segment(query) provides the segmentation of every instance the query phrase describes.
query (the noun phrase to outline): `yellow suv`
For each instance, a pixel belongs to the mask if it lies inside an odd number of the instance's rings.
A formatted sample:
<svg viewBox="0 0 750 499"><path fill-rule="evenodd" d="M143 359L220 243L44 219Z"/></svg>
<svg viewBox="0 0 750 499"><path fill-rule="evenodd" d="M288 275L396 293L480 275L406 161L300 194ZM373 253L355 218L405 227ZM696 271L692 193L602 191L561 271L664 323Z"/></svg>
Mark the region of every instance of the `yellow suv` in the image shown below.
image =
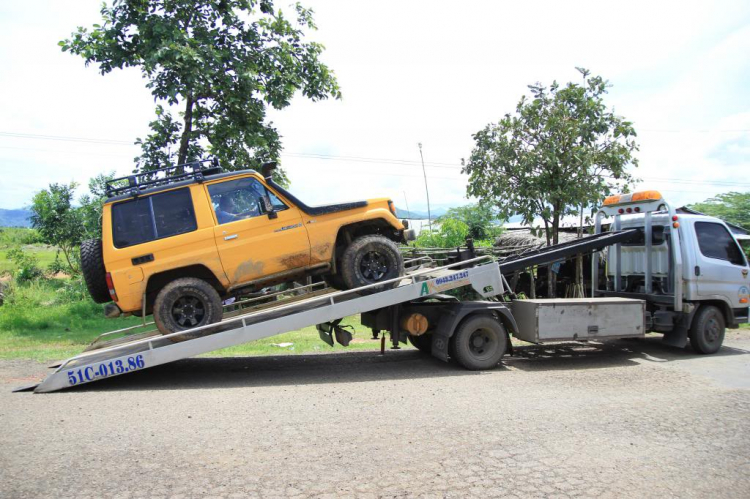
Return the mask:
<svg viewBox="0 0 750 499"><path fill-rule="evenodd" d="M396 244L412 239L415 235L397 217L392 201L385 198L322 206L308 206L272 180L273 163L264 165L263 175L251 170L223 173L216 163L205 169L201 161L112 180L109 184L102 219L102 239L84 241L81 246L82 269L89 292L97 303L115 302L105 310L108 316L153 314L157 327L165 334L216 322L222 318L222 300L307 276L321 275L332 285L340 289L352 289L403 275L403 260Z"/></svg>

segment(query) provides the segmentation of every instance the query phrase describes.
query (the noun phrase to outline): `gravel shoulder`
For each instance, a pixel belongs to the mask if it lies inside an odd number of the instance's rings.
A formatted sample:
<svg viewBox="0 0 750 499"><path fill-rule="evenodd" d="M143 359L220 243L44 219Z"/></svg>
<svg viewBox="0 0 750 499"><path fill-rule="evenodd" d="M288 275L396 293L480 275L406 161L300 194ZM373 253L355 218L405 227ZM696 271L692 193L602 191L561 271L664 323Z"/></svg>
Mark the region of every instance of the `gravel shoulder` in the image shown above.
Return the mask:
<svg viewBox="0 0 750 499"><path fill-rule="evenodd" d="M0 496L7 497L443 497L664 497L747 497L750 493L750 436L747 425L750 408L750 333L730 331L721 353L710 357L660 346L657 338L597 345L567 344L521 347L496 370L474 373L424 356L414 350L388 351L383 358L370 352L300 356L189 359L53 394L11 393L13 387L31 383L45 373L44 365L31 361L0 361Z"/></svg>

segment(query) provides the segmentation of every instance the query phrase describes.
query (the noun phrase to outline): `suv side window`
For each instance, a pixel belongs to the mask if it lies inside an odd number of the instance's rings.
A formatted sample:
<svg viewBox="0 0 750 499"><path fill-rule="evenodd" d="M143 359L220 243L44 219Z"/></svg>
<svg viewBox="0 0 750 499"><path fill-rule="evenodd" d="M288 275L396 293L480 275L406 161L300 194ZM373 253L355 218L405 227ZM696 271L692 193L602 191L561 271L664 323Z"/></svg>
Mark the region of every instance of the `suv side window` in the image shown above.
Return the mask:
<svg viewBox="0 0 750 499"><path fill-rule="evenodd" d="M696 235L701 253L706 257L724 260L728 261L733 264L743 266L745 265L745 259L740 249L727 229L721 224L709 222L695 222Z"/></svg>
<svg viewBox="0 0 750 499"><path fill-rule="evenodd" d="M212 204L219 224L222 224L266 214L265 208L262 197L268 195L275 212L289 209L282 201L255 178L249 177L209 185L208 189Z"/></svg>
<svg viewBox="0 0 750 499"><path fill-rule="evenodd" d="M116 248L123 248L159 239L194 231L197 227L191 196L188 188L182 188L115 204L112 208L113 240Z"/></svg>

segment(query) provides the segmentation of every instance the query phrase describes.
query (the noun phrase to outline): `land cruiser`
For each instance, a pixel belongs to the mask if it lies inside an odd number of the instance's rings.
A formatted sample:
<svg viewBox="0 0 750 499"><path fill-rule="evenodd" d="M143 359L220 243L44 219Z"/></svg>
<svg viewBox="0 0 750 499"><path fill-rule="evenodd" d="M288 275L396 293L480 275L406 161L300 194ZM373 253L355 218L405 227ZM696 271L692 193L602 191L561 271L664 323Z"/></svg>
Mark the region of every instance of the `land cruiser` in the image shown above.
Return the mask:
<svg viewBox="0 0 750 499"><path fill-rule="evenodd" d="M158 329L165 334L216 322L222 318L222 301L234 296L308 276L322 275L331 285L340 289L352 289L403 275L403 260L396 244L412 239L415 233L397 218L394 203L386 198L322 206L308 206L272 180L273 163L264 166L262 175L252 169L223 173L216 163L195 162L111 180L107 185L107 199L103 207L101 239L85 241L81 246L82 271L90 294L97 303L114 302L106 307L107 316L127 313L139 316L153 314Z"/></svg>

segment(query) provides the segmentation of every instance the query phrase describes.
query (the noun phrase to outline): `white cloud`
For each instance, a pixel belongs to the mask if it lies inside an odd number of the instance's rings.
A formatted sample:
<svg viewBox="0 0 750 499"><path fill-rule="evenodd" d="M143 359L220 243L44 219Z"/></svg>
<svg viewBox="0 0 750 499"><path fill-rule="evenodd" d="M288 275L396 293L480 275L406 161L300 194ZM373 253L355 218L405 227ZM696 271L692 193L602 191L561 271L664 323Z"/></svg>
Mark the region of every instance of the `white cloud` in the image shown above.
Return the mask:
<svg viewBox="0 0 750 499"><path fill-rule="evenodd" d="M425 195L417 143L423 142L425 161L442 165L427 167L432 205L465 204L465 182L457 165L472 151L471 134L513 109L529 82L578 79L574 66L585 66L614 83L609 102L641 130L640 177L682 179L683 183L650 181L643 186L662 188L681 203L700 200L724 189L748 190L750 183L733 187L715 182L733 183L748 166L746 132L697 132L693 130L748 130L750 105L747 89L750 7L743 2L630 2L613 5L597 2L385 2L371 3L310 0L320 29L310 37L327 45L323 58L339 76L344 100L312 103L298 97L289 108L270 115L284 138L285 152L405 160L413 163L399 164L319 159L287 155L282 158L298 195L312 203L389 195L402 207L405 192L411 209L425 209ZM146 133L154 103L137 71L131 70L100 76L94 67L84 68L81 59L60 52L56 44L78 25L88 26L98 20L99 0L63 4L51 1L6 3L0 6L0 89L0 131L132 141ZM138 151L134 146L0 137L0 207L12 208L27 204L32 192L52 183L75 179L82 183L98 172L113 170L127 174Z"/></svg>

